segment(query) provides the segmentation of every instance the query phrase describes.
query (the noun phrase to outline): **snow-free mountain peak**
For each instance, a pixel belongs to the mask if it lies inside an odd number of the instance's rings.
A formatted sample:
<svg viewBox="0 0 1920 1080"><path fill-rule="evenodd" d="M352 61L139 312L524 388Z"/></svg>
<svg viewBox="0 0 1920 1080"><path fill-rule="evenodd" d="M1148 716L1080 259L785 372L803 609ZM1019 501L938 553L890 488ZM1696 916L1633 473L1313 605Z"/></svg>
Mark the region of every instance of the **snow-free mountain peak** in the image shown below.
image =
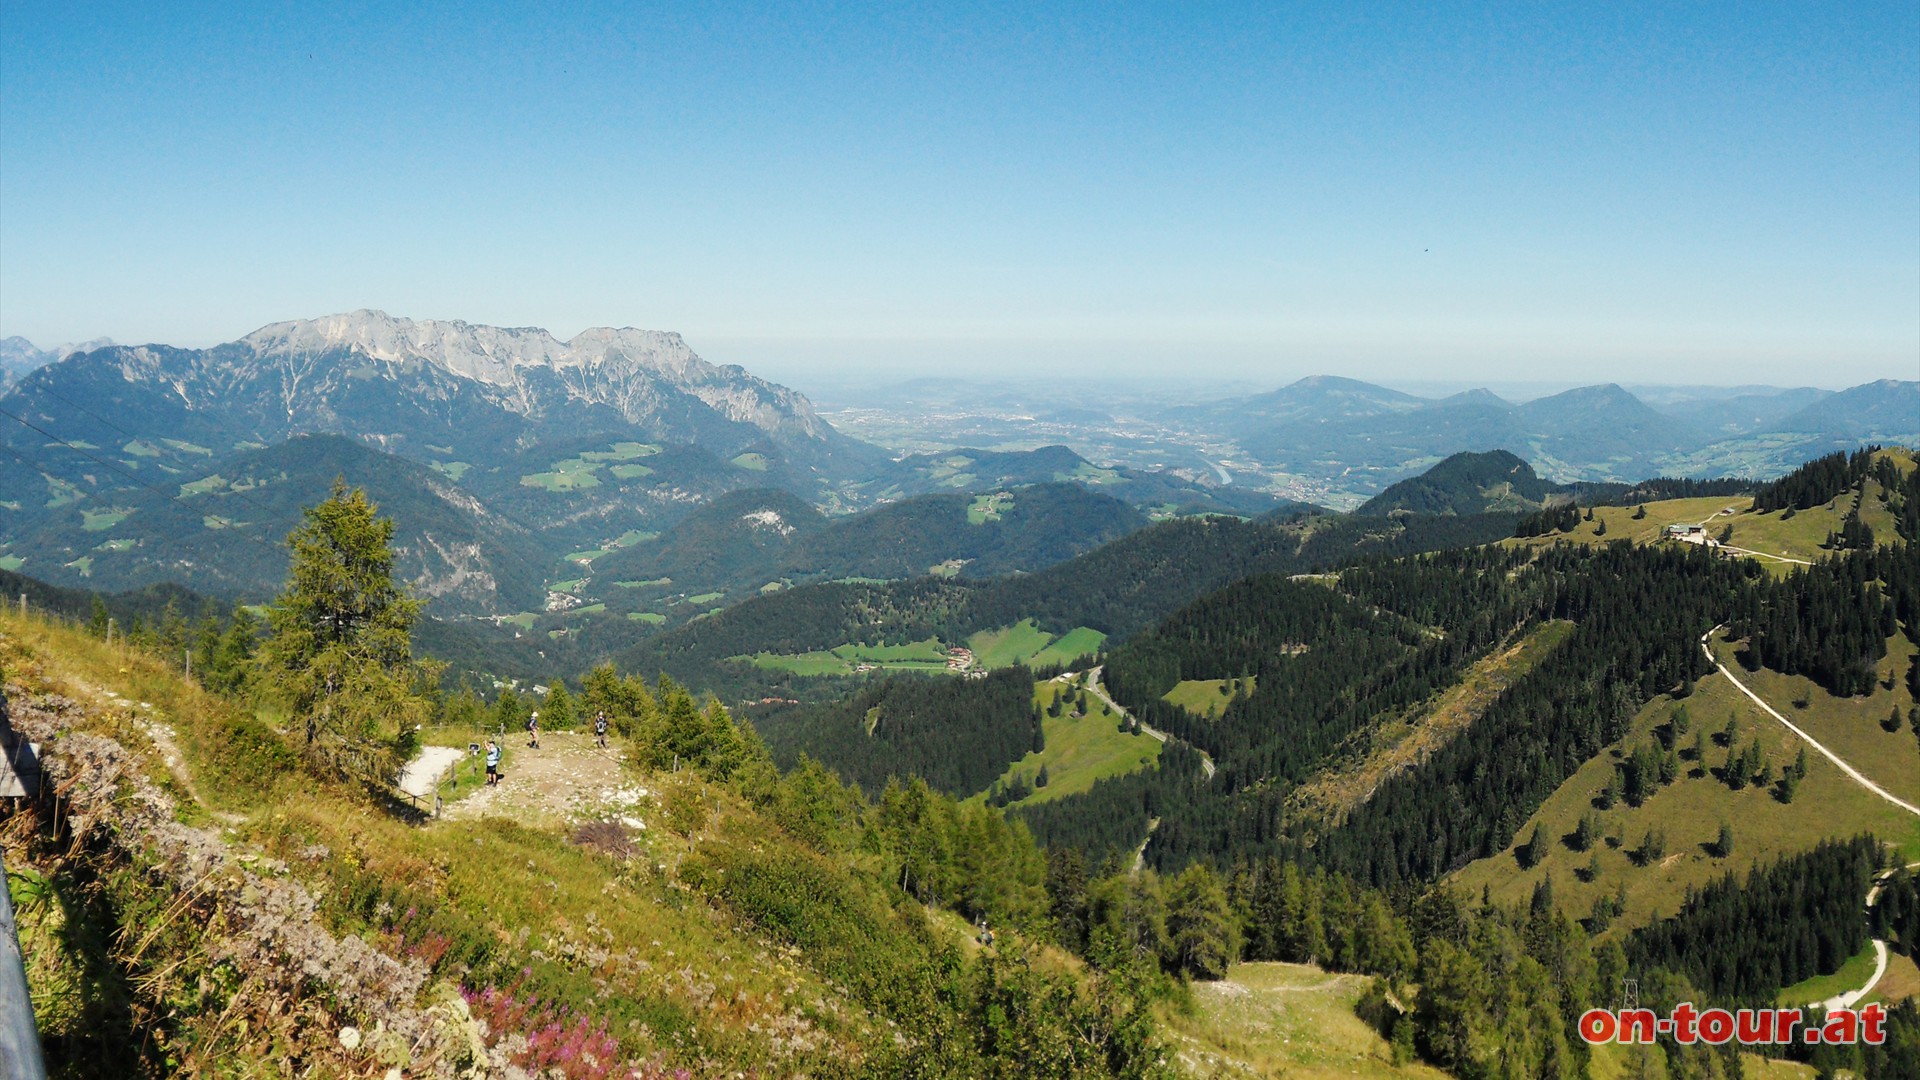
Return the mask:
<svg viewBox="0 0 1920 1080"><path fill-rule="evenodd" d="M412 320L365 308L354 312L269 324L240 340L261 356L321 353L343 348L385 363L423 361L460 376L502 386L517 382L520 368L588 368L609 364L645 368L680 382L710 383L721 377L719 368L700 359L677 333L630 328L591 327L565 342L539 327L497 327L457 320Z"/></svg>

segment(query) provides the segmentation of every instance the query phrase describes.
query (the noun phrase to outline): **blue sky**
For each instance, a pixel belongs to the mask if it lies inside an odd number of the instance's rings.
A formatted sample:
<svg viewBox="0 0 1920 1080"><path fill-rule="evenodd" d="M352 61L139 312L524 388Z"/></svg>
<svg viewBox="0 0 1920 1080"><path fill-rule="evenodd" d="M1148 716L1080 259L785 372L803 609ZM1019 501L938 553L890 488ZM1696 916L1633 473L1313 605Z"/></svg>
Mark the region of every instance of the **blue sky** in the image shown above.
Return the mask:
<svg viewBox="0 0 1920 1080"><path fill-rule="evenodd" d="M786 378L887 372L1008 374L1169 373L1280 380L1321 370L1385 380L1847 383L1920 374L1920 5L1612 5L750 5L78 5L5 2L0 8L0 331L48 344L97 336L198 345L234 338L266 322L356 308L575 332L602 323L681 330L705 356Z"/></svg>

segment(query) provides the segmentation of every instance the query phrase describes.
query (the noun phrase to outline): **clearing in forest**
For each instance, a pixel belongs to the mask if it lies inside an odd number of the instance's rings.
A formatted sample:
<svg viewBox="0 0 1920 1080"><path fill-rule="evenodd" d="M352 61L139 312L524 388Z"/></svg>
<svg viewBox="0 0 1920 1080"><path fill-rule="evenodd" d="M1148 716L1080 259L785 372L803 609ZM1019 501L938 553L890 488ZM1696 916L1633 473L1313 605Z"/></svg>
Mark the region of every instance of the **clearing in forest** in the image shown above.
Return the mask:
<svg viewBox="0 0 1920 1080"><path fill-rule="evenodd" d="M1394 1066L1389 1042L1357 1015L1354 1007L1372 980L1369 976L1330 973L1311 965L1256 961L1232 965L1225 980L1193 982L1191 1011L1165 1010L1164 1018L1176 1060L1188 1075L1228 1078L1302 1077L1381 1078L1419 1077L1440 1080L1445 1074L1424 1064Z"/></svg>
<svg viewBox="0 0 1920 1080"><path fill-rule="evenodd" d="M1162 699L1195 715L1216 719L1232 701L1252 695L1257 685L1257 676L1234 679L1183 680L1163 695Z"/></svg>
<svg viewBox="0 0 1920 1080"><path fill-rule="evenodd" d="M1348 757L1323 770L1300 789L1299 797L1311 813L1335 821L1369 798L1382 782L1396 772L1419 765L1477 720L1499 695L1525 675L1573 631L1573 623L1556 619L1539 625L1515 643L1476 662L1458 683L1442 691L1411 717L1393 717L1363 735L1364 742L1356 749L1357 761Z"/></svg>
<svg viewBox="0 0 1920 1080"><path fill-rule="evenodd" d="M1147 734L1122 732L1120 719L1097 695L1086 694L1087 713L1077 716L1080 688L1076 683L1048 681L1036 684L1034 702L1041 710L1045 749L1029 753L1011 765L998 780L1002 787L1012 786L1018 777L1033 793L1012 805L1034 805L1085 792L1101 779L1157 767L1163 743ZM1035 787L1042 768L1047 772L1047 786ZM1048 715L1057 700L1060 705L1060 716Z"/></svg>

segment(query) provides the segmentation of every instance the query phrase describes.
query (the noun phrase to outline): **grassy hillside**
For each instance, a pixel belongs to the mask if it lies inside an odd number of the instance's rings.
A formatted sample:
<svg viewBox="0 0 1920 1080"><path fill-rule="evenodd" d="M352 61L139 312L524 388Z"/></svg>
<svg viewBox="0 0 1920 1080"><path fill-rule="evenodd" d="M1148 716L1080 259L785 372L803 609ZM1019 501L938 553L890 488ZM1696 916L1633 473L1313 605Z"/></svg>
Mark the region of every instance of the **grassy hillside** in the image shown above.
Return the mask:
<svg viewBox="0 0 1920 1080"><path fill-rule="evenodd" d="M1716 733L1705 762L1685 761L1682 781L1655 794L1644 806L1599 810L1597 795L1625 756L1667 728L1675 701L1658 697L1641 711L1628 735L1573 776L1515 835L1513 848L1457 872L1451 880L1473 894L1487 887L1496 898L1523 899L1543 876L1553 876L1556 899L1567 913L1586 918L1595 904L1624 887L1626 905L1618 924L1637 925L1674 909L1685 892L1730 869L1739 870L1808 848L1820 840L1868 832L1899 846L1909 861L1920 856L1920 823L1849 780L1819 754L1809 751L1809 774L1790 804L1752 787L1736 792L1713 777L1724 766L1727 749L1717 741L1728 716L1737 718L1736 749L1757 735L1775 769L1798 756L1803 743L1717 675L1702 680L1686 705L1696 724ZM1879 680L1872 695L1839 698L1803 677L1739 667L1732 644L1715 639L1713 652L1756 693L1879 785L1909 802L1920 801L1920 742L1905 721L1890 731L1885 723L1896 710L1904 719L1914 704L1903 679L1916 649L1904 635L1894 635L1878 665ZM1647 517L1637 520L1627 508L1596 507L1595 518L1608 524L1605 539L1653 540L1666 521L1704 520L1712 532L1732 524L1734 545L1808 562L1828 555L1821 545L1855 507L1883 545L1897 537L1886 488L1870 476L1860 487L1798 512L1753 512L1750 500L1739 500L1736 514L1722 514L1736 500L1696 499L1646 504ZM1541 866L1523 869L1516 854L1538 828L1554 842ZM1605 837L1591 852L1577 852L1568 840L1589 814ZM1596 540L1595 525L1582 522L1572 534L1511 540L1511 544ZM1735 828L1736 848L1732 858L1718 858L1710 849L1722 821ZM1665 836L1664 855L1648 866L1638 852L1650 829ZM1875 456L1911 470L1912 455L1896 448ZM1825 986L1817 981L1790 991L1799 1000ZM1770 558L1766 563L1775 573L1793 569L1793 564ZM1692 746L1692 735L1680 737L1683 753ZM1830 978L1846 982L1846 971Z"/></svg>
<svg viewBox="0 0 1920 1080"><path fill-rule="evenodd" d="M1897 535L1887 488L1871 476L1859 487L1807 509L1758 512L1750 496L1721 496L1664 500L1621 506L1590 507L1593 520L1585 520L1585 509L1571 530L1505 540L1508 546L1540 546L1560 542L1591 544L1626 540L1638 543L1660 542L1668 525L1701 525L1714 537L1730 525L1733 530L1730 546L1754 553L1773 571L1785 573L1797 562L1813 561L1832 553L1823 546L1829 536L1839 532L1848 513L1855 508L1881 544L1891 544ZM1913 454L1901 447L1879 451L1874 458L1893 462L1903 473L1916 467Z"/></svg>
<svg viewBox="0 0 1920 1080"><path fill-rule="evenodd" d="M1232 965L1225 980L1195 986L1190 1008L1165 1013L1177 1060L1190 1075L1231 1080L1263 1080L1268 1077L1333 1078L1359 1077L1368 1080L1417 1077L1438 1080L1447 1074L1423 1064L1394 1065L1389 1043L1354 1012L1370 980L1361 976L1328 973L1310 965L1260 962Z"/></svg>
<svg viewBox="0 0 1920 1080"><path fill-rule="evenodd" d="M1881 677L1872 694L1845 698L1834 696L1808 679L1767 670L1747 671L1736 663L1734 646L1717 638L1713 643L1715 654L1756 694L1876 783L1897 797L1920 805L1920 740L1904 721L1915 704L1904 679L1916 649L1902 634L1888 639L1887 654L1876 667ZM1897 729L1890 732L1883 724L1897 708L1903 720Z"/></svg>
<svg viewBox="0 0 1920 1080"><path fill-rule="evenodd" d="M1516 537L1502 542L1508 546L1541 546L1558 542L1601 543L1625 540L1640 543L1659 541L1669 524L1705 524L1715 532L1727 522L1719 519L1722 511L1731 508L1738 512L1748 508L1753 500L1745 495L1664 500L1624 507L1608 506L1590 507L1594 520L1590 522L1582 518L1573 530L1530 537ZM1637 516L1641 506L1645 511L1644 519Z"/></svg>
<svg viewBox="0 0 1920 1080"><path fill-rule="evenodd" d="M1756 737L1775 771L1795 761L1803 743L1717 674L1701 680L1688 698L1657 697L1638 713L1628 734L1578 770L1519 830L1513 847L1463 868L1448 879L1463 895L1478 897L1484 888L1499 903L1525 902L1541 879L1552 877L1556 902L1566 914L1585 919L1597 903L1625 890L1625 910L1612 921L1608 934L1675 913L1686 892L1730 871L1739 872L1815 846L1816 842L1868 832L1897 847L1905 861L1920 860L1920 818L1890 805L1850 779L1818 753L1808 750L1808 772L1789 803L1781 800L1776 787L1733 790L1720 778L1730 749L1720 739L1730 716L1736 724L1731 749L1738 751ZM1920 745L1909 730L1890 736L1877 723L1897 699L1903 710L1910 704L1903 688L1850 702L1816 691L1803 711L1769 692L1790 679L1740 673L1742 680L1823 741L1864 772L1898 776L1884 761L1920 762ZM1677 738L1682 765L1678 780L1657 790L1638 808L1621 801L1600 810L1602 790L1634 749L1658 744L1670 735L1675 707L1685 705L1690 730ZM1550 842L1540 864L1524 868L1518 851L1537 830ZM1576 850L1573 840L1584 816L1598 824L1597 837L1589 851ZM1723 822L1733 829L1735 844L1730 857L1712 850ZM1647 858L1641 849L1649 831L1665 836L1658 858ZM1912 649L1902 641L1903 649L1892 651L1882 667L1890 673ZM1701 731L1709 736L1704 764L1690 755Z"/></svg>
<svg viewBox="0 0 1920 1080"><path fill-rule="evenodd" d="M1232 702L1240 697L1252 695L1257 689L1257 676L1250 675L1240 679L1224 679L1182 680L1162 696L1162 700L1200 716L1215 718Z"/></svg>
<svg viewBox="0 0 1920 1080"><path fill-rule="evenodd" d="M966 645L973 653L977 664L990 670L1022 663L1031 667L1064 666L1097 653L1107 636L1089 627L1076 627L1058 636L1040 628L1029 618L1012 625L976 633L967 638Z"/></svg>
<svg viewBox="0 0 1920 1080"><path fill-rule="evenodd" d="M1015 1017L1002 1031L1029 1048L1062 1045L1067 1027L1035 1040L1045 1024L1092 1022L1103 992L1074 961L1019 934L1020 917L997 915L998 952L969 946L963 919L908 898L859 846L876 813L818 772L721 784L692 769L653 772L624 744L594 759L605 783L535 785L547 749L514 751L507 778L523 808L507 816L480 805L503 788L469 796L436 822L299 771L284 738L267 723L187 682L152 658L54 621L0 612L0 656L17 726L45 747L60 801L14 814L1 837L42 1034L56 1077L286 1073L291 1052L315 1075L379 1075L395 1065L415 1076L502 1075L514 1067L575 1080L616 1075L903 1075L983 1076L1008 1070L984 1044L986 998ZM970 860L1013 837L974 810ZM1057 1055L1023 1061L1066 1075Z"/></svg>
<svg viewBox="0 0 1920 1080"><path fill-rule="evenodd" d="M1090 790L1096 781L1156 767L1163 744L1145 733L1124 731L1120 718L1097 697L1088 694L1085 713L1076 706L1080 683L1065 678L1036 684L1033 701L1043 712L1044 749L1029 753L1009 767L996 782L1000 788L1032 789L1029 795L1005 804L1009 806L1039 805ZM1047 773L1047 785L1034 787L1043 768ZM1059 717L1049 712L1057 701L1061 705Z"/></svg>

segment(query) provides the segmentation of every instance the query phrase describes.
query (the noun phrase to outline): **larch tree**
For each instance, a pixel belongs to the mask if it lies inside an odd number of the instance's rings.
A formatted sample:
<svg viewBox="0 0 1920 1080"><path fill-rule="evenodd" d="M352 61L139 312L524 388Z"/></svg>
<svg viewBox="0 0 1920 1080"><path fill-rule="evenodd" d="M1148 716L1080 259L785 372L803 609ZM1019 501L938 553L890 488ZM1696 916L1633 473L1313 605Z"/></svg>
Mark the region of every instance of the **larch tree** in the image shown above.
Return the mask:
<svg viewBox="0 0 1920 1080"><path fill-rule="evenodd" d="M393 521L379 517L366 493L337 478L328 499L305 509L303 523L287 537L292 555L287 584L270 609L268 636L257 659L265 687L284 704L309 766L318 772L373 784L389 783L397 770L400 741L431 714L431 700L422 692L430 686L437 666L413 658L410 632L422 608L393 577Z"/></svg>
<svg viewBox="0 0 1920 1080"><path fill-rule="evenodd" d="M1219 877L1205 862L1194 862L1172 880L1167 890L1167 932L1170 939L1176 968L1194 978L1213 980L1224 978L1230 964L1240 952L1239 926L1229 905L1224 886Z"/></svg>

